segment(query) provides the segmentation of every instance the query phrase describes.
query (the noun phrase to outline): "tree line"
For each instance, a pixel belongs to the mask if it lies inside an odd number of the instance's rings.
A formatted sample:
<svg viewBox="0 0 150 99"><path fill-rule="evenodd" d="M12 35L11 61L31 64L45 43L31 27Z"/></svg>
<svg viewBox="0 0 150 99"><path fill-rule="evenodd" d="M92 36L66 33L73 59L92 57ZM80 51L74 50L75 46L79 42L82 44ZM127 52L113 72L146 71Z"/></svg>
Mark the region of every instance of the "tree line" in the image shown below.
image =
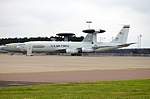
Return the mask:
<svg viewBox="0 0 150 99"><path fill-rule="evenodd" d="M33 37L27 38L29 37L19 38L15 37L17 38L0 38L0 45L4 45L10 43L22 43L30 41L53 41L51 40L60 41L64 41L64 38L59 36L53 36L49 37ZM77 42L81 41L85 38L83 36L79 37L73 36L72 37L68 37L68 41L72 41Z"/></svg>

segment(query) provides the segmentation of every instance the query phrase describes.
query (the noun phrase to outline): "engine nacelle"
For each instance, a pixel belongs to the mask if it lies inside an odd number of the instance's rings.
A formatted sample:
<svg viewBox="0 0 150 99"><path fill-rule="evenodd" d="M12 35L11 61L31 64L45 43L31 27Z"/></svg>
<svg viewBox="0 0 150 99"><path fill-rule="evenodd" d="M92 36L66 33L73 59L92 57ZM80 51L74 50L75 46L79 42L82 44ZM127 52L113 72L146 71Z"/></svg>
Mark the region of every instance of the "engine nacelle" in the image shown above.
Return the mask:
<svg viewBox="0 0 150 99"><path fill-rule="evenodd" d="M93 29L92 29L85 29L87 30L83 30L82 32L87 33L103 33L107 31L100 29L97 30Z"/></svg>
<svg viewBox="0 0 150 99"><path fill-rule="evenodd" d="M94 52L94 49L90 48L82 48L82 52Z"/></svg>
<svg viewBox="0 0 150 99"><path fill-rule="evenodd" d="M78 50L74 49L66 49L66 53L73 54L78 53Z"/></svg>

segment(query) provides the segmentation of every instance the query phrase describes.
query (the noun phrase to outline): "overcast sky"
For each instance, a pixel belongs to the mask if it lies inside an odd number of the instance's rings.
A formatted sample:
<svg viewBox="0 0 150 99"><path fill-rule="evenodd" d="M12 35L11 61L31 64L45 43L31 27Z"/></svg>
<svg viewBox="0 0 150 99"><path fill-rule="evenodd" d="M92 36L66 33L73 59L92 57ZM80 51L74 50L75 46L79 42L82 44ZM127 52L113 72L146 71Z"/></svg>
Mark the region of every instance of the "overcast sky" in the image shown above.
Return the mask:
<svg viewBox="0 0 150 99"><path fill-rule="evenodd" d="M86 34L81 31L89 27L86 21L92 21L91 28L98 29L103 29L107 31L103 34L98 34L98 42L101 38L99 37L106 38L102 41L107 42L112 41L112 37L115 37L120 30L124 24L130 24L130 29L128 38L128 42L137 42L138 37L141 33L142 37L141 36L142 43L142 47L150 47L150 0L0 0L0 38L19 37L17 38L30 37L47 37L54 36L57 34L55 33L68 32L74 33L78 36L85 36ZM136 44L130 47L137 47L137 44Z"/></svg>

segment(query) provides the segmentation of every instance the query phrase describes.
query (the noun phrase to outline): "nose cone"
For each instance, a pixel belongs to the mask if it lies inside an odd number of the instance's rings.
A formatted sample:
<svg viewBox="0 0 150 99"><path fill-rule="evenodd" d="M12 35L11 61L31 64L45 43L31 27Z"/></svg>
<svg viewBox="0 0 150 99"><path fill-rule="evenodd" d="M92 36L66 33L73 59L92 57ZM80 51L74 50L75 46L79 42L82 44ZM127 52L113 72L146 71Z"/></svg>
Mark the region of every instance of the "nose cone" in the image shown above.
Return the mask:
<svg viewBox="0 0 150 99"><path fill-rule="evenodd" d="M3 46L0 46L0 52L8 52L8 51L4 49L7 47Z"/></svg>
<svg viewBox="0 0 150 99"><path fill-rule="evenodd" d="M10 51L9 47L7 46L0 46L1 53L2 52L6 52Z"/></svg>
<svg viewBox="0 0 150 99"><path fill-rule="evenodd" d="M0 50L4 50L2 49L6 46L0 46Z"/></svg>
<svg viewBox="0 0 150 99"><path fill-rule="evenodd" d="M2 46L1 48L0 46L0 50L8 50L8 47L6 46Z"/></svg>

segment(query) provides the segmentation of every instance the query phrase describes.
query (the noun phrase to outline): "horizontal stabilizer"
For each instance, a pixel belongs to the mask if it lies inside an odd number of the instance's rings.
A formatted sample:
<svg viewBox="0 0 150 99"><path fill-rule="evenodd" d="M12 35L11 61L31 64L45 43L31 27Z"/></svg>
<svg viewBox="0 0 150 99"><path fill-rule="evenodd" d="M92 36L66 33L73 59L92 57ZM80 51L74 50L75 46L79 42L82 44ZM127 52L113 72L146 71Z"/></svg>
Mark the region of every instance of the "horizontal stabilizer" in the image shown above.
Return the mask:
<svg viewBox="0 0 150 99"><path fill-rule="evenodd" d="M117 45L120 47L127 47L133 44L136 44L134 43L126 43L128 44Z"/></svg>
<svg viewBox="0 0 150 99"><path fill-rule="evenodd" d="M114 46L95 46L91 48L97 49L100 48L105 48L112 47Z"/></svg>

